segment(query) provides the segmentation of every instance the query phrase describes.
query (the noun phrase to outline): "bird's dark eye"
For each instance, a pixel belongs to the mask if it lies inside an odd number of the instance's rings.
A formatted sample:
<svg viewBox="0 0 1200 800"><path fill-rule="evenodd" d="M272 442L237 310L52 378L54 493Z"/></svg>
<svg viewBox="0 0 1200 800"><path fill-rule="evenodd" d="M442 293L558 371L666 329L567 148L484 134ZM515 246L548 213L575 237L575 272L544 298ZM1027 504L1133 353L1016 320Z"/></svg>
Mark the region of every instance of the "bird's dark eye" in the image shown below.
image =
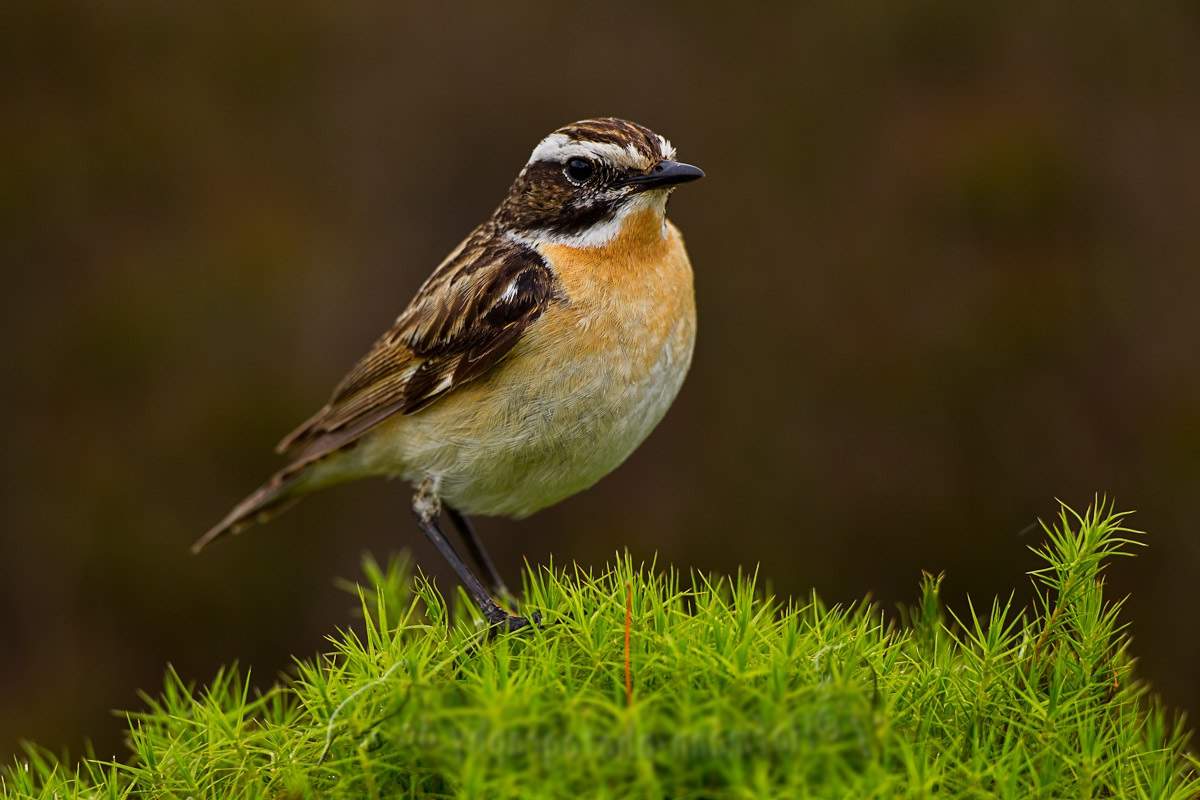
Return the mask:
<svg viewBox="0 0 1200 800"><path fill-rule="evenodd" d="M564 172L568 179L574 183L581 184L591 178L595 170L593 163L585 158L575 157L568 160L564 168Z"/></svg>

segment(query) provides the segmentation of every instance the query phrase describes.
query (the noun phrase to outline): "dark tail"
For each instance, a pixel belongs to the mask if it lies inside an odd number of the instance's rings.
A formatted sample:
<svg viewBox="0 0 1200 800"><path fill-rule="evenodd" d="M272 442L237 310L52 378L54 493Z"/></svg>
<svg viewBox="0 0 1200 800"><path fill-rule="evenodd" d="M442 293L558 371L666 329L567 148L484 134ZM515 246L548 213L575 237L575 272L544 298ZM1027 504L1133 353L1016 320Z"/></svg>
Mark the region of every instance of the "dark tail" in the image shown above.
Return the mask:
<svg viewBox="0 0 1200 800"><path fill-rule="evenodd" d="M266 522L285 511L300 500L305 493L299 489L306 468L313 462L292 465L277 473L262 486L232 509L221 521L202 536L191 547L192 553L197 553L210 543L228 533L236 534L249 527Z"/></svg>

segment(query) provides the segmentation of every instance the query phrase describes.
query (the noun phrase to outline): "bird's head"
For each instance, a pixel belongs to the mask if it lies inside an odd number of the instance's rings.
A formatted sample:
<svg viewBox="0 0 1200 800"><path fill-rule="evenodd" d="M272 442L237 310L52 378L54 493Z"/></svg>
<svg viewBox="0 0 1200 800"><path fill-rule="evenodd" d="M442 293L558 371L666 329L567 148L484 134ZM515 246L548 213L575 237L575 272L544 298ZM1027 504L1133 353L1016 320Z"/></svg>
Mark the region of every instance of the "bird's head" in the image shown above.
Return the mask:
<svg viewBox="0 0 1200 800"><path fill-rule="evenodd" d="M648 209L665 218L666 200L674 186L703 177L702 169L675 161L675 149L666 138L632 122L615 118L602 118L574 122L547 135L536 147L497 212L497 221L514 234L532 242L548 242L585 247L603 246L620 232L622 222L633 212Z"/></svg>

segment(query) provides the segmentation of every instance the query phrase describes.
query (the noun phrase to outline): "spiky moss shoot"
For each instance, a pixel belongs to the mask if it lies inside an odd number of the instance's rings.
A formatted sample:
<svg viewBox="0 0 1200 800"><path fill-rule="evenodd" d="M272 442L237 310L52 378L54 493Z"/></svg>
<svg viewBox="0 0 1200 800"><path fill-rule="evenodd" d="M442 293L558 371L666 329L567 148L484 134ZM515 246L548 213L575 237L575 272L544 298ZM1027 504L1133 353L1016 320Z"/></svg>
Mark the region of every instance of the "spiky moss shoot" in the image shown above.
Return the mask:
<svg viewBox="0 0 1200 800"><path fill-rule="evenodd" d="M295 677L259 695L234 668L220 673L207 688L193 688L169 672L164 691L128 719L131 756L121 764L87 757L73 767L35 748L3 776L3 798L595 797L599 798L824 797L1089 797L1192 798L1200 795L1200 779L1181 722L1171 722L1134 676L1117 602L1104 600L1102 570L1141 541L1110 506L1100 502L1081 516L1065 508L1036 551L1045 565L1032 574L1037 591L1033 608L1015 610L1010 599L947 613L939 599L940 578L925 576L918 601L895 624L869 602L849 608L774 598L752 574L720 579L636 566L627 555L601 571L539 569L525 575L524 606L544 613L543 626L489 639L464 601L453 614L435 588L395 561L384 570L368 561L366 587L359 589L364 624L331 637L331 654L298 664Z"/></svg>

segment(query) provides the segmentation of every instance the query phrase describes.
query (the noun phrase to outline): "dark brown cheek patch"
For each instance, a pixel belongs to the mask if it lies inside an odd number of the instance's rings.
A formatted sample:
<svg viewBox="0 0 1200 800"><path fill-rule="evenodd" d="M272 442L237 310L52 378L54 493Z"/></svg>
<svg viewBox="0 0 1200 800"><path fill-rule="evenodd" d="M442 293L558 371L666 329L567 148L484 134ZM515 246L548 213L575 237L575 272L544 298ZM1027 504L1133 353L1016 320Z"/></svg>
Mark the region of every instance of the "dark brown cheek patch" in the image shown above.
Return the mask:
<svg viewBox="0 0 1200 800"><path fill-rule="evenodd" d="M519 231L543 230L567 235L579 232L611 217L615 210L616 202L610 199L597 197L593 189L587 186L580 187L570 183L562 173L561 165L553 162L537 162L527 167L524 175L516 181L498 212L498 222L503 226Z"/></svg>

